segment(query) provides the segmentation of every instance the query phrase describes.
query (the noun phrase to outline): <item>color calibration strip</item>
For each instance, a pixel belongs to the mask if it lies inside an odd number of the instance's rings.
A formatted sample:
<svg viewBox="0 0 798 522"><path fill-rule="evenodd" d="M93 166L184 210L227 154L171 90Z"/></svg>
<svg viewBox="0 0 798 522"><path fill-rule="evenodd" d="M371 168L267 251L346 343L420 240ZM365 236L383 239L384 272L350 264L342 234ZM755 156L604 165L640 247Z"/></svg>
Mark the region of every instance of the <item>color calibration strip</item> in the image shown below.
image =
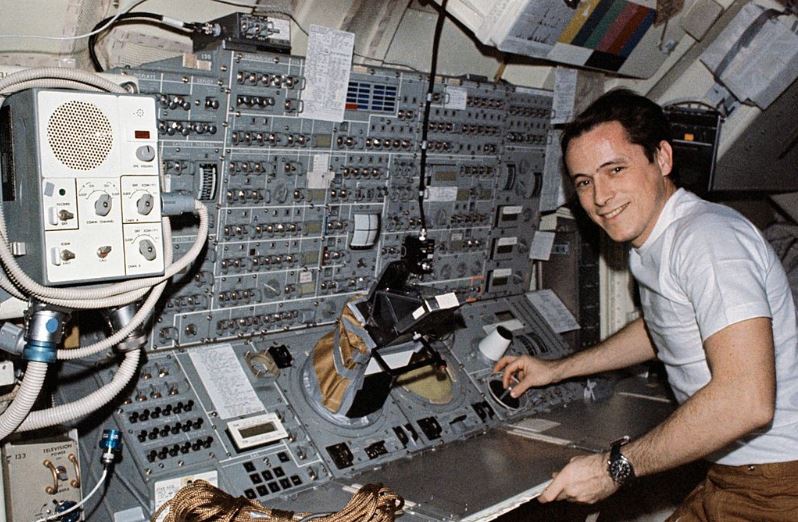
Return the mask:
<svg viewBox="0 0 798 522"><path fill-rule="evenodd" d="M625 0L584 0L578 7L573 17L558 38L559 43L594 50L583 65L609 70L618 70L634 49L654 22L656 17L656 10Z"/></svg>

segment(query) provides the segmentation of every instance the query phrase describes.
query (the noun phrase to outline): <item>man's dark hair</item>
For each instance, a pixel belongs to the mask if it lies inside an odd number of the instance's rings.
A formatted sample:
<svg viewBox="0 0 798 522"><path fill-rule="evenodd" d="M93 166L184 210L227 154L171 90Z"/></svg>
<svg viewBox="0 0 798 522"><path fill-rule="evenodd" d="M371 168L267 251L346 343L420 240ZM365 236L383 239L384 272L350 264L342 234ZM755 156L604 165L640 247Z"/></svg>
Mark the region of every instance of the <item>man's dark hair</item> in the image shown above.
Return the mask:
<svg viewBox="0 0 798 522"><path fill-rule="evenodd" d="M586 109L573 120L566 125L561 140L562 153L564 158L569 142L601 124L614 121L619 122L624 128L630 142L642 146L649 161L653 163L659 144L662 140L672 143L672 134L671 127L660 106L647 98L639 95L628 89L616 89L606 93L597 99Z"/></svg>

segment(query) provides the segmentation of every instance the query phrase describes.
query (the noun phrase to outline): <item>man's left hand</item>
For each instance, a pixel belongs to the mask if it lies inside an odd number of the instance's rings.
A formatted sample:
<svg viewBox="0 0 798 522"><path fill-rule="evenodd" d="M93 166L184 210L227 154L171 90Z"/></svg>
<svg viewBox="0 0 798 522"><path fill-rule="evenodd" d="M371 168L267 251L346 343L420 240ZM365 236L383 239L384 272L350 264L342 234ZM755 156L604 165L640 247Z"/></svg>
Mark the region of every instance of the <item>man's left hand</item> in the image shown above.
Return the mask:
<svg viewBox="0 0 798 522"><path fill-rule="evenodd" d="M566 500L580 503L593 504L613 494L618 488L607 472L607 465L608 457L606 453L574 457L559 473L555 473L553 480L538 498L541 504L555 500Z"/></svg>

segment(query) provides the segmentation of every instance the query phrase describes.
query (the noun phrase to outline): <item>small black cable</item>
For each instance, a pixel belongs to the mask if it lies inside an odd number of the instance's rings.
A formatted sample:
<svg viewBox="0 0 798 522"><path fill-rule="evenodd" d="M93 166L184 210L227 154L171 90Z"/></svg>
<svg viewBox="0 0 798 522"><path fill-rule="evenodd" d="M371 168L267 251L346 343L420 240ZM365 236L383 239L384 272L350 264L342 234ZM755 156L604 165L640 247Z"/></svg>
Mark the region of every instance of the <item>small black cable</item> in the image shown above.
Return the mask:
<svg viewBox="0 0 798 522"><path fill-rule="evenodd" d="M378 58L367 56L353 51L353 55L360 58L368 60L373 60L381 63L377 65L373 65L373 67L401 67L413 72L422 73L424 72L410 65L396 62L389 62ZM370 66L372 65L366 64Z"/></svg>
<svg viewBox="0 0 798 522"><path fill-rule="evenodd" d="M287 16L300 30L303 33L307 36L309 36L308 32L296 19L291 13L280 11L267 11L262 15L277 14L284 16Z"/></svg>
<svg viewBox="0 0 798 522"><path fill-rule="evenodd" d="M426 240L426 219L423 204L424 200L426 168L427 152L427 140L430 114L432 101L434 90L439 48L443 25L446 14L446 7L448 0L442 0L439 9L439 14L433 37L432 56L429 77L428 91L426 96L422 126L422 143L419 174L419 192L418 197L421 226L420 240Z"/></svg>

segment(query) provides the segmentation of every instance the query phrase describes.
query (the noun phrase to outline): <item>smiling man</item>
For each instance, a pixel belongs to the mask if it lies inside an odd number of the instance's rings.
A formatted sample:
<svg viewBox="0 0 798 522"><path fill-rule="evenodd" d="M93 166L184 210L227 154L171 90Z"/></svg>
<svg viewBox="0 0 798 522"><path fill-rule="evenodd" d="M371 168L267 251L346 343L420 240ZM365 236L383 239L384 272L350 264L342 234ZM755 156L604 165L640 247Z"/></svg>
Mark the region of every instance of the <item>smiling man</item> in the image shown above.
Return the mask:
<svg viewBox="0 0 798 522"><path fill-rule="evenodd" d="M628 90L616 90L603 95L566 127L562 140L565 163L583 209L613 240L631 244L630 269L639 285L643 316L595 347L554 362L525 357L502 357L495 370L504 370L504 386L509 387L513 376L520 380L511 393L516 397L531 387L546 385L563 379L626 367L657 357L665 364L668 378L680 406L668 419L638 440L619 439L607 453L575 458L563 468L538 500L564 500L592 503L607 497L635 477L660 472L703 457L713 462L706 478L668 520L675 522L712 521L798 521L798 340L795 305L781 262L756 228L736 211L704 200L676 185L671 177L674 165L670 127L659 105Z"/></svg>

